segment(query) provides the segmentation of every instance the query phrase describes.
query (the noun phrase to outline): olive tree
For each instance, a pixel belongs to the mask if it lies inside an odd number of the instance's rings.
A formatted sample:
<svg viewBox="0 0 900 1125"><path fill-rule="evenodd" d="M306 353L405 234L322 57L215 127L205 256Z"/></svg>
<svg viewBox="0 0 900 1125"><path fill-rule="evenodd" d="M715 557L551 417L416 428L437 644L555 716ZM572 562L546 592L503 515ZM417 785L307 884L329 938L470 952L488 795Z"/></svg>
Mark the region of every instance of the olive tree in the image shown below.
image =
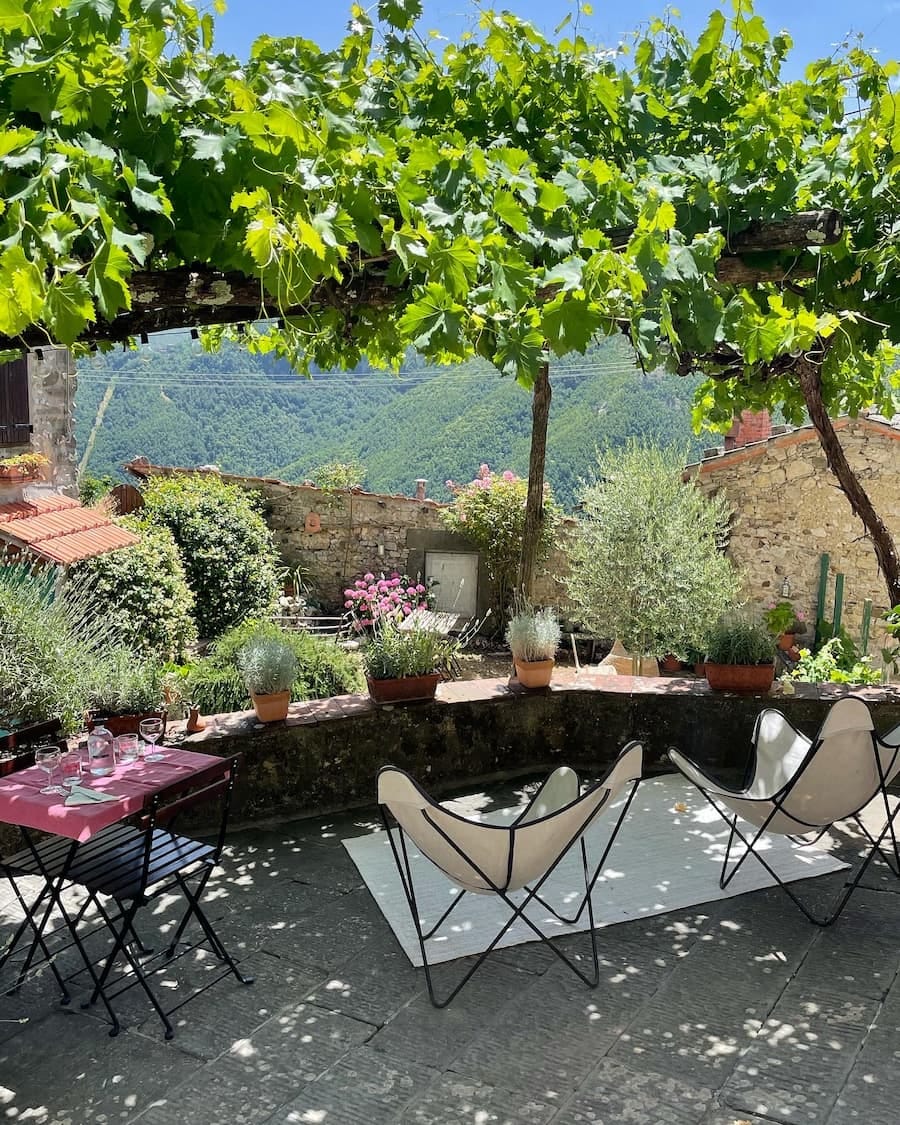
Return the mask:
<svg viewBox="0 0 900 1125"><path fill-rule="evenodd" d="M631 653L658 657L671 652L683 659L704 649L707 633L723 613L734 604L740 585L739 576L723 551L732 512L723 497L706 498L692 482L682 482L682 452L631 441L625 448L599 453L595 480L582 486L580 515L571 546L568 592L580 620L595 635L619 639Z"/></svg>

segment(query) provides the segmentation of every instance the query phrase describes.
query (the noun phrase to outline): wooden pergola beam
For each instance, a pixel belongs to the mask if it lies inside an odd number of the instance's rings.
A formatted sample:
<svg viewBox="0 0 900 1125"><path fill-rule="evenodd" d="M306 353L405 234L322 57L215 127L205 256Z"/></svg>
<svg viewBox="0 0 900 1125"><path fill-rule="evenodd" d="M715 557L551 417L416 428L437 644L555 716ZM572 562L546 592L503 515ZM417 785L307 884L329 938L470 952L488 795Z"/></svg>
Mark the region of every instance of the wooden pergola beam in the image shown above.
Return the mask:
<svg viewBox="0 0 900 1125"><path fill-rule="evenodd" d="M403 290L386 282L386 272L394 255L388 254L374 262L355 263L340 280L328 279L317 284L303 304L279 310L263 292L259 278L239 273L223 273L201 266L134 272L129 280L133 308L110 321L98 321L81 338L84 343L118 342L160 331L251 322L268 318L304 316L317 309L336 308L351 313L362 305L377 308L393 307ZM800 256L810 248L835 244L843 234L843 219L836 210L802 212L781 220L755 224L728 238L728 249L716 265L717 280L729 284L781 283L814 277L814 269L808 259L786 266L748 262L742 255L796 250ZM43 329L34 327L15 337L0 336L1 349L32 349L52 344ZM621 228L608 233L615 247L624 248L634 228ZM538 295L546 300L557 288L550 285Z"/></svg>

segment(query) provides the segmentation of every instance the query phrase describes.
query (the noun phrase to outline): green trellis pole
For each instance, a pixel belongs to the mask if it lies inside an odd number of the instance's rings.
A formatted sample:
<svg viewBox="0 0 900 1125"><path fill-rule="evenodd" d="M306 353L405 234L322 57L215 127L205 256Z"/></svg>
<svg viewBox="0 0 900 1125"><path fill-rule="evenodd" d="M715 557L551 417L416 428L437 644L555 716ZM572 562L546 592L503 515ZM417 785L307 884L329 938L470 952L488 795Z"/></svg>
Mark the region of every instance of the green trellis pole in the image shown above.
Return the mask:
<svg viewBox="0 0 900 1125"><path fill-rule="evenodd" d="M868 650L870 635L872 612L872 600L866 599L863 606L861 634L861 647L863 656L868 655Z"/></svg>
<svg viewBox="0 0 900 1125"><path fill-rule="evenodd" d="M839 632L842 618L843 593L844 589L844 576L841 572L835 575L835 593L832 636L837 636Z"/></svg>

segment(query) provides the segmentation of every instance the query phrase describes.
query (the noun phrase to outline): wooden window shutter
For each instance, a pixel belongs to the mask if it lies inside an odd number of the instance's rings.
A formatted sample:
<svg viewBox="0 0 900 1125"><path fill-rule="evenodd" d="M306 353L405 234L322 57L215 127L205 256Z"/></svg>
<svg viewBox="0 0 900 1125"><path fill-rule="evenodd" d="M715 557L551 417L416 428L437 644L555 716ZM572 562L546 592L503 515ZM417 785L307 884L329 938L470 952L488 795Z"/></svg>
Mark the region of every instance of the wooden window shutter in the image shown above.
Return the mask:
<svg viewBox="0 0 900 1125"><path fill-rule="evenodd" d="M9 363L0 364L0 445L21 445L29 443L32 430L30 422L28 371L27 361L24 357Z"/></svg>

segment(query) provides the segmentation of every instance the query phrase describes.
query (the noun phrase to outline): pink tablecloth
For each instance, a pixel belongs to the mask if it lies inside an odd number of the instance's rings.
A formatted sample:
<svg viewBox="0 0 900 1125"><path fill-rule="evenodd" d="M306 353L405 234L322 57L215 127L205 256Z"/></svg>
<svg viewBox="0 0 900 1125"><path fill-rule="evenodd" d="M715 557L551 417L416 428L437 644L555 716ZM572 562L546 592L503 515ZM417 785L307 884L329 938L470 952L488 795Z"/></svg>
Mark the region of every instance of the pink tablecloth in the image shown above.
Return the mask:
<svg viewBox="0 0 900 1125"><path fill-rule="evenodd" d="M33 767L0 779L0 822L36 829L84 842L103 829L141 810L153 794L180 780L186 780L217 762L221 762L225 771L225 760L213 756L164 747L164 759L151 762L142 760L117 767L112 774L102 778L85 776L81 783L86 787L113 794L121 799L113 801L66 806L61 795L41 795L40 790L47 785L47 773Z"/></svg>

